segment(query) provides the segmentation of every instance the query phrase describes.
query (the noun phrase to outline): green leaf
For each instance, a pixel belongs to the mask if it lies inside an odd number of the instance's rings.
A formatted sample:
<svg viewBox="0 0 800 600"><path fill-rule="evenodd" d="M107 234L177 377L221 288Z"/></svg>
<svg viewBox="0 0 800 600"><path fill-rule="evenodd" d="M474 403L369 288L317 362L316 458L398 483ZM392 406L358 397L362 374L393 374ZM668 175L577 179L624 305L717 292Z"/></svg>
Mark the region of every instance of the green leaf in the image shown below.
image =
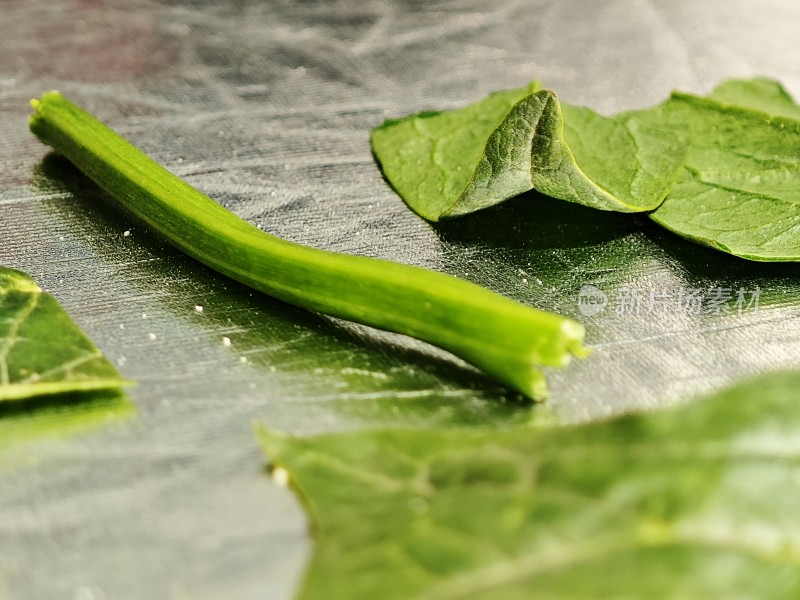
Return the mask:
<svg viewBox="0 0 800 600"><path fill-rule="evenodd" d="M769 261L800 261L800 113L800 109L777 83L760 80L731 82L722 85L708 99L677 93L658 109L635 114L634 118L654 124L659 120L667 130L681 129L692 137L692 145L683 174L665 201L651 216L655 222L686 238L750 260ZM741 107L726 103L736 101Z"/></svg>
<svg viewBox="0 0 800 600"><path fill-rule="evenodd" d="M717 86L708 97L721 103L753 109L773 115L794 118L800 118L800 109L786 89L777 81L765 78L758 77L750 79L726 81Z"/></svg>
<svg viewBox="0 0 800 600"><path fill-rule="evenodd" d="M80 330L52 297L44 292L27 274L0 267L0 401L21 400L44 395L97 390L111 390L130 385Z"/></svg>
<svg viewBox="0 0 800 600"><path fill-rule="evenodd" d="M800 406L797 402L800 372L763 376L689 405L657 413L629 415L606 422L543 430L519 427L502 430L387 430L295 438L261 427L257 434L275 469L284 469L311 514L317 545L299 597L303 599L382 599L672 598L787 598L800 596L800 515L796 506L800 488Z"/></svg>
<svg viewBox="0 0 800 600"><path fill-rule="evenodd" d="M476 103L458 110L437 113L425 112L398 120L389 120L372 132L372 148L386 178L414 211L430 221L461 215L490 206L534 188L554 197L602 209L629 212L651 211L661 203L678 175L687 151L686 143L679 133L602 116L590 110L560 104L555 93L535 82L524 88L495 93Z"/></svg>
<svg viewBox="0 0 800 600"><path fill-rule="evenodd" d="M459 215L490 206L529 189L596 208L625 212L652 211L652 220L680 236L747 259L763 261L800 261L800 108L778 82L762 78L726 81L705 98L676 92L661 105L608 118L583 108L560 104L553 92L532 87L494 95L467 108L446 113L424 114L386 123L373 132L372 145L386 177L413 210L430 220ZM473 130L471 122L487 103L492 113ZM500 99L518 101L502 116ZM499 123L487 136L491 121Z"/></svg>

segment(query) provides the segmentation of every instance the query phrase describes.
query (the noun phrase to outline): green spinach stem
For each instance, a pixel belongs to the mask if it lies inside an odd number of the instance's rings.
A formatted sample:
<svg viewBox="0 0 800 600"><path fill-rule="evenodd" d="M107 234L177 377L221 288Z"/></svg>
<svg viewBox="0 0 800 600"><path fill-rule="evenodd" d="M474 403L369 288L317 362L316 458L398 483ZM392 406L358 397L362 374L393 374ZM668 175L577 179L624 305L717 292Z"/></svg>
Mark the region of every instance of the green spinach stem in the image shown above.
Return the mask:
<svg viewBox="0 0 800 600"><path fill-rule="evenodd" d="M115 132L57 92L49 92L31 103L35 110L30 120L30 130L43 141L65 156L100 187L181 250L220 273L278 299L322 313L414 337L445 349L475 366L506 385L533 399L546 394L546 384L538 366L565 366L573 355L584 355L582 325L558 315L533 309L463 280L421 268L378 259L341 254L307 247L270 235L243 220L156 163Z"/></svg>

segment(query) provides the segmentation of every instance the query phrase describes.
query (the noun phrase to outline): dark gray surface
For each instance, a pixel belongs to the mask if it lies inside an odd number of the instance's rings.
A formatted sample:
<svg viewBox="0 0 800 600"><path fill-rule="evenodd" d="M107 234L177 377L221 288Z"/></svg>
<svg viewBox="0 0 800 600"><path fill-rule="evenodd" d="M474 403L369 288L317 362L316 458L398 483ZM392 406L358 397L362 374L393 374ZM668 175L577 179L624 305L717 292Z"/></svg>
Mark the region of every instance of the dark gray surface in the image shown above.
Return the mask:
<svg viewBox="0 0 800 600"><path fill-rule="evenodd" d="M485 214L434 228L415 217L384 184L369 154L368 131L388 115L456 106L495 90L541 78L566 100L609 112L657 103L674 87L702 93L725 77L761 74L777 77L798 94L800 4L780 1L456 2L146 2L70 0L4 1L0 7L0 264L25 270L56 298L127 376L140 382L129 394L137 413L91 431L44 434L0 449L0 599L290 598L310 547L304 514L290 493L271 484L250 429L254 418L284 430L304 432L410 423L419 426L556 419L575 421L674 402L756 372L800 365L800 272L793 266L748 264L684 242L638 218L600 215L531 195ZM419 343L328 320L252 294L182 256L155 238L61 161L41 162L47 151L27 132L27 100L52 87L60 90L104 119L163 164L242 216L286 238L334 250L385 257L458 274L531 304L584 319L595 353L586 361L551 375L552 400L536 409L520 404L478 373ZM580 317L575 296L583 283L594 283L613 296L622 285L644 290L721 286L763 289L760 312L726 317L672 313Z"/></svg>

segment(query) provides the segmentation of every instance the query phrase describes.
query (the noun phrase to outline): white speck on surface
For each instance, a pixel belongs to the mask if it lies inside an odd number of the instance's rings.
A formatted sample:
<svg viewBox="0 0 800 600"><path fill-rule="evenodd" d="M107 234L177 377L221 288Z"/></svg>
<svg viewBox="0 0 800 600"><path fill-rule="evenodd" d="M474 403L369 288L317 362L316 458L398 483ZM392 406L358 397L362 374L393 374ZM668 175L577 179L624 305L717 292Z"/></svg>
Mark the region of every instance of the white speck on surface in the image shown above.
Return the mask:
<svg viewBox="0 0 800 600"><path fill-rule="evenodd" d="M243 356L241 356L239 360L240 360L241 363L247 363L248 361L247 357Z"/></svg>
<svg viewBox="0 0 800 600"><path fill-rule="evenodd" d="M345 367L340 370L341 375L356 375L374 377L372 378L384 380L388 379L388 374L378 371L371 371L366 369L362 369L349 367Z"/></svg>
<svg viewBox="0 0 800 600"><path fill-rule="evenodd" d="M194 310L198 313L202 313L204 309L202 305L195 305Z"/></svg>
<svg viewBox="0 0 800 600"><path fill-rule="evenodd" d="M120 324L119 327L120 330L124 330L125 329L125 325L124 324Z"/></svg>
<svg viewBox="0 0 800 600"><path fill-rule="evenodd" d="M59 241L64 241L65 239L65 237L63 236L59 236Z"/></svg>
<svg viewBox="0 0 800 600"><path fill-rule="evenodd" d="M229 337L225 336L222 337L222 342L224 346L229 347L231 346L231 341Z"/></svg>
<svg viewBox="0 0 800 600"><path fill-rule="evenodd" d="M287 470L281 467L277 467L272 470L271 476L273 480L278 487L285 488L288 486L289 480L289 474Z"/></svg>
<svg viewBox="0 0 800 600"><path fill-rule="evenodd" d="M176 164L183 164L184 160L182 157L178 157L176 162L178 163Z"/></svg>
<svg viewBox="0 0 800 600"><path fill-rule="evenodd" d="M269 369L270 372L276 372L276 367L274 366L270 366Z"/></svg>
<svg viewBox="0 0 800 600"><path fill-rule="evenodd" d="M129 237L131 235L131 231L130 230L126 230L123 232L123 236L125 237Z"/></svg>
<svg viewBox="0 0 800 600"><path fill-rule="evenodd" d="M154 341L157 339L157 335L156 334L151 332L148 337L150 341Z"/></svg>
<svg viewBox="0 0 800 600"><path fill-rule="evenodd" d="M142 313L142 319L146 319L148 318L146 313Z"/></svg>
<svg viewBox="0 0 800 600"><path fill-rule="evenodd" d="M124 366L127 360L125 356L119 356L116 362L119 367Z"/></svg>

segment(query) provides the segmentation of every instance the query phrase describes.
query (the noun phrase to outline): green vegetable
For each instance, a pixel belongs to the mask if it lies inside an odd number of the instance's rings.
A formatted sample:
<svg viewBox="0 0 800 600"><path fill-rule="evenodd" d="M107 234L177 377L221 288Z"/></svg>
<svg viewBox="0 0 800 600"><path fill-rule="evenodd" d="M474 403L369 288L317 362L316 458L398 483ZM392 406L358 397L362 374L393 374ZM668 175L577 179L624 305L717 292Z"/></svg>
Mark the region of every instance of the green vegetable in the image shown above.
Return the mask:
<svg viewBox="0 0 800 600"><path fill-rule="evenodd" d="M800 515L796 507L800 486L800 406L797 401L800 373L766 375L690 405L656 413L625 416L607 422L542 430L515 428L504 430L387 430L294 438L260 427L258 437L282 480L286 475L311 514L317 545L298 598L306 600L417 599L638 598L744 598L779 599L800 597Z"/></svg>
<svg viewBox="0 0 800 600"><path fill-rule="evenodd" d="M387 179L413 210L430 220L465 214L496 203L533 188L548 195L602 209L627 212L652 211L652 220L681 236L750 260L773 261L800 261L800 108L777 82L760 78L725 82L705 98L675 92L663 105L606 118L586 109L559 103L554 93L534 84L524 89L495 94L464 109L440 113L425 113L386 123L372 132L373 149Z"/></svg>
<svg viewBox="0 0 800 600"><path fill-rule="evenodd" d="M687 151L686 143L679 135L641 125L635 122L604 117L590 110L561 104L553 91L542 89L537 81L525 88L496 93L465 108L447 112L428 112L397 120L389 120L372 132L372 148L386 178L414 211L431 221L464 214L493 205L531 189L559 198L602 209L630 212L653 210L661 203L678 175Z"/></svg>
<svg viewBox="0 0 800 600"><path fill-rule="evenodd" d="M223 274L284 301L335 316L410 335L446 349L529 397L542 397L546 391L544 377L536 366L566 366L572 354L583 355L583 328L578 323L553 314L531 309L463 280L414 267L370 258L344 255L305 247L265 234L158 165L110 129L54 91L33 102L35 111L29 127L41 140L63 154L108 193L183 251Z"/></svg>
<svg viewBox="0 0 800 600"><path fill-rule="evenodd" d="M754 78L742 80L731 80L721 83L710 93L708 97L719 102L730 105L738 106L764 112L776 116L795 118L800 118L800 108L788 92L779 82L764 78Z"/></svg>
<svg viewBox="0 0 800 600"><path fill-rule="evenodd" d="M730 82L705 98L676 93L660 107L638 113L636 118L667 130L680 130L691 136L692 144L682 176L665 201L651 216L655 222L684 237L750 260L767 261L800 261L800 113L800 109L777 84L770 88L766 83ZM753 110L758 105L777 114ZM740 106L724 103L735 100Z"/></svg>
<svg viewBox="0 0 800 600"><path fill-rule="evenodd" d="M45 395L103 390L114 390L132 384L120 376L115 368L70 319L53 297L43 292L29 276L18 271L0 267L0 401L21 400Z"/></svg>

